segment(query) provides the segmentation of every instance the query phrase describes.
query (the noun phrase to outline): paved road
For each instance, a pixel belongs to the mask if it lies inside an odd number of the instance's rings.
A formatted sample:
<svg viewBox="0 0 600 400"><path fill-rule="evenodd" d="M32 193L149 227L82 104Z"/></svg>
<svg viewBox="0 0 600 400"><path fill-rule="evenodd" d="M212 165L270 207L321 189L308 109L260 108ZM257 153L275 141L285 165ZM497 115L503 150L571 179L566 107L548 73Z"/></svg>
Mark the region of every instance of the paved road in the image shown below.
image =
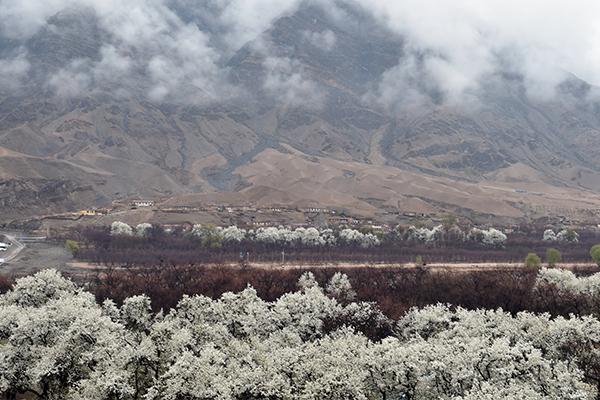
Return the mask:
<svg viewBox="0 0 600 400"><path fill-rule="evenodd" d="M0 252L0 259L4 259L4 262L1 262L0 265L8 263L16 257L18 256L21 251L25 248L25 245L16 239L16 237L12 235L7 233L3 233L6 241L12 243L12 247L11 245L6 252Z"/></svg>

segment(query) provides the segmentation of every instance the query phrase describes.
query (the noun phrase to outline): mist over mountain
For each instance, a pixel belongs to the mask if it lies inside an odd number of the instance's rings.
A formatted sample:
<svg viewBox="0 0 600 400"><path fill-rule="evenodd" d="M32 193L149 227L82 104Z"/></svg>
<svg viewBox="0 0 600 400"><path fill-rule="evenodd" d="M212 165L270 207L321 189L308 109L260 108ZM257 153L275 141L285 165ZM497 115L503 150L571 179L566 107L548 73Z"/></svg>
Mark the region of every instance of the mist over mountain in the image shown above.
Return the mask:
<svg viewBox="0 0 600 400"><path fill-rule="evenodd" d="M0 175L3 207L30 212L106 204L119 197L227 192L237 202L324 204L368 213L386 207L410 210L471 210L482 213L521 216L537 204L557 208L573 206L600 191L599 165L600 126L597 81L600 61L594 53L598 39L594 8L600 7L583 2L565 7L536 1L515 15L518 2L487 2L485 6L466 1L453 2L453 6L431 2L344 1L133 0L122 4L116 1L63 0L23 2L0 0ZM514 197L514 189L525 188L545 194L545 199Z"/></svg>

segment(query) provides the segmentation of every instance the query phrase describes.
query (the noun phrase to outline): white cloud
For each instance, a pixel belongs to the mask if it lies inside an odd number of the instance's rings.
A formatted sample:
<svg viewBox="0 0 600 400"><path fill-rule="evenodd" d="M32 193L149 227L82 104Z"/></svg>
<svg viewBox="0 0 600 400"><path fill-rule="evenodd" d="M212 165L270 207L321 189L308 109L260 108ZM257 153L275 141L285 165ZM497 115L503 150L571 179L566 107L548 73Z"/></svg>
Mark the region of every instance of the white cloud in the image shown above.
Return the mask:
<svg viewBox="0 0 600 400"><path fill-rule="evenodd" d="M312 45L325 51L331 50L335 45L337 39L334 33L331 30L327 29L321 32L304 31L303 35Z"/></svg>
<svg viewBox="0 0 600 400"><path fill-rule="evenodd" d="M267 77L264 83L265 90L279 101L287 105L312 109L321 107L324 100L324 94L319 88L315 82L308 78L305 72L300 64L288 58L280 57L267 57L263 64L267 70Z"/></svg>
<svg viewBox="0 0 600 400"><path fill-rule="evenodd" d="M531 96L544 98L552 94L556 85L562 81L570 72L590 81L600 83L600 56L597 50L600 46L600 2L579 0L569 2L534 0L525 3L514 0L458 0L447 2L432 0L406 0L395 2L383 0L372 0L365 7L390 28L405 38L407 52L422 55L425 73L449 99L458 100L466 92L478 87L480 83L502 67L523 76L528 91ZM395 67L403 75L408 74L404 69ZM365 5L363 1L356 2Z"/></svg>
<svg viewBox="0 0 600 400"><path fill-rule="evenodd" d="M231 48L237 49L249 41L254 39L268 28L274 20L284 14L291 13L297 7L300 2L299 0L220 0L219 2L223 7L220 17L221 24L227 27L226 34L227 42Z"/></svg>
<svg viewBox="0 0 600 400"><path fill-rule="evenodd" d="M0 91L3 89L13 90L18 89L25 79L30 68L30 64L27 59L25 50L22 50L15 55L5 58L0 58Z"/></svg>
<svg viewBox="0 0 600 400"><path fill-rule="evenodd" d="M46 24L48 18L76 2L76 0L30 0L26 1L12 0L0 0L0 31L4 36L15 39L19 39L28 38L32 36L41 28Z"/></svg>
<svg viewBox="0 0 600 400"><path fill-rule="evenodd" d="M66 67L61 69L49 78L48 84L56 93L59 97L68 98L78 97L91 92L93 80L89 72L90 69L88 61L79 59L72 62Z"/></svg>
<svg viewBox="0 0 600 400"><path fill-rule="evenodd" d="M431 94L438 94L450 102L463 102L500 70L522 75L529 96L549 99L557 86L570 72L593 83L600 83L600 3L589 0L558 1L531 0L526 3L514 0L460 0L450 1L428 0L344 0L370 12L379 23L404 38L405 57L382 75L378 87L366 97L388 104L397 104L431 101ZM98 56L65 65L49 79L49 84L65 95L104 88L139 89L155 101L174 100L202 103L233 95L237 92L226 80L227 71L223 66L228 57L246 43L260 35L280 16L293 13L302 0L86 0L0 0L0 35L22 44L47 24L49 18L67 8L80 7L94 12L104 33ZM291 56L277 62L267 50L269 73L264 87L288 101L305 100L313 89L318 99L322 94ZM0 57L0 83L4 88L16 86L35 62L25 52ZM302 34L306 40L326 51L333 49L340 41L330 29L317 32L306 31ZM306 0L321 4L339 24L349 23L349 14L326 0Z"/></svg>

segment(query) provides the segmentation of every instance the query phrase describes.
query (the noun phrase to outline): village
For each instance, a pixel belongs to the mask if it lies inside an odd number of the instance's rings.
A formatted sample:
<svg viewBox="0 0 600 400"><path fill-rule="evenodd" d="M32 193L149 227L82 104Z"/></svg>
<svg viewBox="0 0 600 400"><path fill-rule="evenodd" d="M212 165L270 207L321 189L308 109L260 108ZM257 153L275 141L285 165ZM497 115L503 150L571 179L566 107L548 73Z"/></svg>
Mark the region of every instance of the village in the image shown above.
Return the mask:
<svg viewBox="0 0 600 400"><path fill-rule="evenodd" d="M344 227L361 228L387 233L398 225L434 226L442 223L450 215L455 216L463 223L484 226L498 226L506 235L516 231L523 225L534 226L539 228L557 226L568 227L574 229L597 230L600 222L600 210L555 210L555 216L548 216L548 210L532 209L532 215L544 213L544 217L534 218L520 222L508 220L500 220L496 217L462 215L442 210L438 212L420 212L415 210L389 209L371 216L353 214L349 210L315 206L266 205L256 204L230 204L211 202L202 203L192 202L188 204L164 199L129 198L114 200L110 207L92 208L38 217L39 223L36 230L41 231L48 235L50 231L60 231L76 225L99 225L108 226L117 219L132 224L148 222L161 225L166 231L186 231L192 229L193 225L200 223L224 226L233 225L253 229L272 226L332 228Z"/></svg>

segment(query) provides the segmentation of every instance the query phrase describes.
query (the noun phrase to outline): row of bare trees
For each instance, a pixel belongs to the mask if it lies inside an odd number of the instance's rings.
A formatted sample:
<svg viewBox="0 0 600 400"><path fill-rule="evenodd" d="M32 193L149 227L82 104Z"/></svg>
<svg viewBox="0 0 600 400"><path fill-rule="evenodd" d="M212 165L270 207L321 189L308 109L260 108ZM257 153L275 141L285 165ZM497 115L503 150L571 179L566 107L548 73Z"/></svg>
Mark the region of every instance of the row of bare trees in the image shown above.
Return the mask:
<svg viewBox="0 0 600 400"><path fill-rule="evenodd" d="M463 272L432 270L425 268L350 268L266 269L249 267L245 268L227 266L185 265L164 264L149 268L107 268L90 273L86 278L90 289L101 300L109 298L119 301L133 295L146 294L151 298L154 310L170 309L185 295L201 294L215 299L225 292L239 292L249 285L256 289L259 296L265 300L272 301L284 294L297 290L298 278L307 270L312 272L319 283L324 284L338 271L347 275L360 301L375 302L388 317L398 318L411 308L440 303L447 303L471 309L483 308L488 309L501 308L512 313L523 311L548 312L554 315L559 315L595 313L596 309L591 306L589 300L583 297L557 291L553 287L536 285L537 268L517 268L510 270L483 270Z"/></svg>

